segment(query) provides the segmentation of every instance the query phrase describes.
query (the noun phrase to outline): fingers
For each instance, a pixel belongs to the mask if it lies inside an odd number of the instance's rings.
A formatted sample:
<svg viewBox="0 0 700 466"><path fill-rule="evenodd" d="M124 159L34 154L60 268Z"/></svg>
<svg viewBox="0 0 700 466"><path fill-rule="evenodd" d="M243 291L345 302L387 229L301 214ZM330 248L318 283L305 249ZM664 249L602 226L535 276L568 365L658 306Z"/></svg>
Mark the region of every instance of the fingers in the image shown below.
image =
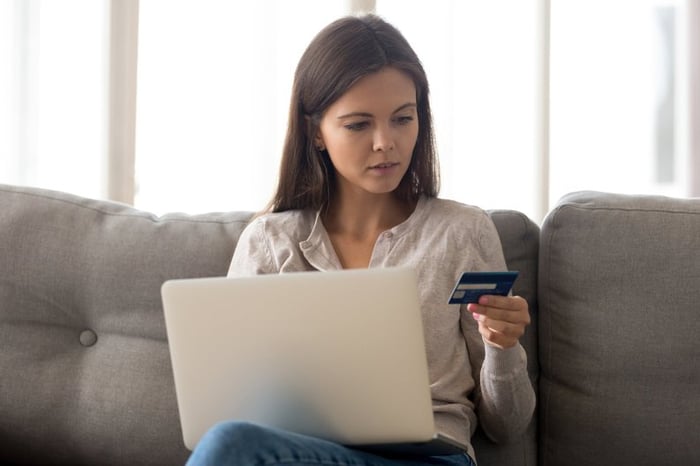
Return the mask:
<svg viewBox="0 0 700 466"><path fill-rule="evenodd" d="M503 297L497 296L482 296L477 304L468 304L467 309L478 322L480 333L486 342L499 348L506 348L514 346L525 331L526 326L530 324L530 319L527 302L522 297L516 296Z"/></svg>
<svg viewBox="0 0 700 466"><path fill-rule="evenodd" d="M518 342L520 337L524 334L525 329L525 325L519 324L511 324L500 321L491 320L482 315L474 314L475 318L478 322L480 333L485 340L490 343L501 348L505 348L513 346Z"/></svg>
<svg viewBox="0 0 700 466"><path fill-rule="evenodd" d="M467 305L467 310L475 314L483 315L492 320L502 321L517 324L530 325L530 318L527 301L523 298L519 296L497 296L487 295L480 297L478 304L471 303Z"/></svg>

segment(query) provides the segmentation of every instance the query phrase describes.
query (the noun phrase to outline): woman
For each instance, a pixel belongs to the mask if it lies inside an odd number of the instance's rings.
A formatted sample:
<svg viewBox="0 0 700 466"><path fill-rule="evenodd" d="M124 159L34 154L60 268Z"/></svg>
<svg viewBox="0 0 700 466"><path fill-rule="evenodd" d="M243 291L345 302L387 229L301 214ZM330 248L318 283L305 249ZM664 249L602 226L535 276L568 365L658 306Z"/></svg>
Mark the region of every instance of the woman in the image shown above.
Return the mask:
<svg viewBox="0 0 700 466"><path fill-rule="evenodd" d="M518 341L529 321L528 304L520 297L484 296L477 305L459 306L446 304L453 285L463 270L505 270L505 264L498 235L487 213L477 208L437 198L438 178L426 76L418 58L398 30L374 15L340 18L316 35L300 60L295 76L288 128L277 191L267 213L255 218L241 235L228 275L243 275L367 267L412 266L418 275L436 427L468 444L478 422L492 439L501 442L520 435L529 423L534 407L534 394L527 375L525 353ZM340 465L475 464L473 447L467 454L425 457L390 457L352 449L327 441L234 421L217 425L202 438L188 464L336 464Z"/></svg>

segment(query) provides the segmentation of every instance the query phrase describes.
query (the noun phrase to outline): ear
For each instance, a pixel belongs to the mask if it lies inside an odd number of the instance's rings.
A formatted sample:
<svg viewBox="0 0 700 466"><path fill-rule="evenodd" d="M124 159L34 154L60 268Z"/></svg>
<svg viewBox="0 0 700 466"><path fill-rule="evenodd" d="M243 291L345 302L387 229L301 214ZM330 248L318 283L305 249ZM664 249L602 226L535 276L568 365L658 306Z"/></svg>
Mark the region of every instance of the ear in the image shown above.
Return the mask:
<svg viewBox="0 0 700 466"><path fill-rule="evenodd" d="M320 151L325 150L325 144L322 137L321 133L320 128L316 128L316 133L314 137L314 146ZM312 131L311 119L307 114L304 118L305 118L307 126L307 131Z"/></svg>

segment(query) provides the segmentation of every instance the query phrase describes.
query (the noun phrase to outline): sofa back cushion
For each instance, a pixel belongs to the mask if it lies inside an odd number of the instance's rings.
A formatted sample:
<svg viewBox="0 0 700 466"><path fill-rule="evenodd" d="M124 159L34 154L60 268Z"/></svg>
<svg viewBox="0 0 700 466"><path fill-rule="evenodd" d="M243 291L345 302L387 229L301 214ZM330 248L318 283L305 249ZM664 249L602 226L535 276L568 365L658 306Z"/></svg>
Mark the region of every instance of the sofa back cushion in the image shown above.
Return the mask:
<svg viewBox="0 0 700 466"><path fill-rule="evenodd" d="M214 213L203 215L170 214L159 217L125 205L88 199L53 191L0 185L0 375L0 464L38 464L163 465L184 464L189 452L183 447L159 289L167 279L225 275L239 235L252 214L247 212ZM529 300L533 322L522 340L529 357L529 369L534 384L537 376L536 332L538 227L518 211L492 211L491 215L499 232L509 269L521 271L513 291ZM480 465L533 465L536 459L535 422L524 437L508 446L496 446L478 431L474 441Z"/></svg>
<svg viewBox="0 0 700 466"><path fill-rule="evenodd" d="M46 190L0 186L0 375L0 463L37 464L159 464L163 465L184 464L187 454L182 441L159 291L165 279L225 275L238 237L250 213L233 213L192 216L175 214L159 217L123 205L86 199Z"/></svg>
<svg viewBox="0 0 700 466"><path fill-rule="evenodd" d="M700 200L684 200L650 196L631 196L590 192L580 192L564 197L543 223L540 246L539 306L540 373L540 460L543 465L614 465L700 464L700 450L697 445L700 422L700 344Z"/></svg>

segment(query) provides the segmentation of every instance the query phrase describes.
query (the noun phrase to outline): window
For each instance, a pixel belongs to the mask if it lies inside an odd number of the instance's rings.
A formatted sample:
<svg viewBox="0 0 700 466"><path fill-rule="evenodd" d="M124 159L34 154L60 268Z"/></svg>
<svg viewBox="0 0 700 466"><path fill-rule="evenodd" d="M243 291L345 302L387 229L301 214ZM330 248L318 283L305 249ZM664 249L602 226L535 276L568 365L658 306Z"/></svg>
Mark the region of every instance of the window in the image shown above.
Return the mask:
<svg viewBox="0 0 700 466"><path fill-rule="evenodd" d="M305 2L301 12L293 2L246 2L242 5L228 2L176 2L152 0L141 4L137 134L137 206L156 211L179 209L191 210L262 209L273 192L286 123L290 86L296 62L313 35L334 18L347 13L345 2ZM443 179L442 196L486 207L509 207L531 212L534 203L527 180L533 171L534 144L532 138L534 75L532 61L535 45L533 2L510 2L511 13L503 16L501 4L476 1L412 2L378 0L375 11L400 28L424 62L431 84L432 100ZM494 187L494 174L502 177Z"/></svg>
<svg viewBox="0 0 700 466"><path fill-rule="evenodd" d="M178 210L197 212L216 210L261 210L273 194L286 124L291 84L296 63L314 34L329 22L348 12L346 2L319 0L298 2L282 0L259 2L232 2L225 0L151 0L141 2L140 13L136 153L136 206L156 212Z"/></svg>
<svg viewBox="0 0 700 466"><path fill-rule="evenodd" d="M107 2L102 0L63 0L59 1L21 0L0 1L0 62L5 64L0 71L0 134L0 183L31 185L72 192L93 197L105 197L105 122L107 95L106 61L107 57Z"/></svg>
<svg viewBox="0 0 700 466"><path fill-rule="evenodd" d="M687 81L685 39L685 2L675 0L593 0L585 2L561 0L552 3L551 68L551 203L567 192L585 189L632 193L655 193L683 196L690 191L684 174L688 169L688 152Z"/></svg>
<svg viewBox="0 0 700 466"><path fill-rule="evenodd" d="M445 0L438 2L423 0L274 0L239 2L216 0L6 0L0 3L0 62L7 64L0 70L0 114L0 183L40 186L98 198L113 197L123 184L126 201L156 213L171 211L256 210L265 206L275 187L294 69L302 52L315 33L333 19L368 6L397 26L414 46L428 73L442 176L441 196L487 208L516 208L539 222L549 207L567 192L585 189L677 195L698 195L700 155L697 141L700 85L689 77L700 65L692 39L700 28L700 0ZM135 99L135 106L123 105L127 96L113 93L121 82L119 48L132 39L139 64L132 77L136 92L126 84L121 90ZM124 4L135 10L124 23L114 22ZM134 140L121 133L135 127Z"/></svg>

